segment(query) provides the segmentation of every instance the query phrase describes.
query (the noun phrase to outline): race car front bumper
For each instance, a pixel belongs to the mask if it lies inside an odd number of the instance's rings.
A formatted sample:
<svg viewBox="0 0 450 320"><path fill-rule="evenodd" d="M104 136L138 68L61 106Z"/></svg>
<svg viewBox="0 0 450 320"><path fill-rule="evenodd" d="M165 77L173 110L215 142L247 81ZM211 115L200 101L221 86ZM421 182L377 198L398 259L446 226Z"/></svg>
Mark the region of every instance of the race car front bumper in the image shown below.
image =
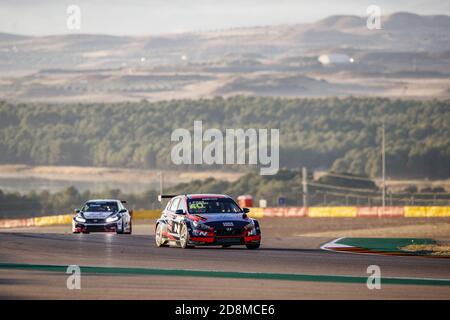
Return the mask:
<svg viewBox="0 0 450 320"><path fill-rule="evenodd" d="M96 232L114 232L121 231L122 226L122 222L123 221L119 220L114 222L108 223L83 223L75 221L73 221L73 232L77 233Z"/></svg>
<svg viewBox="0 0 450 320"><path fill-rule="evenodd" d="M261 240L261 235L252 235L250 236L200 236L202 237L197 236L193 236L189 238L189 243L193 245L242 245L255 243L259 243Z"/></svg>

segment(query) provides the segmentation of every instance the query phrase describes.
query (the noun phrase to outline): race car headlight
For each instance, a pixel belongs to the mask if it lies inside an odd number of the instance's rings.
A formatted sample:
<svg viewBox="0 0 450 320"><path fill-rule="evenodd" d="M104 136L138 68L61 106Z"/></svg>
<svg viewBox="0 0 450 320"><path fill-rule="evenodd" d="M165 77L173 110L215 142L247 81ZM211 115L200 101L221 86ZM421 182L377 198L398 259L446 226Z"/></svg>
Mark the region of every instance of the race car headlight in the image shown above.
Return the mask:
<svg viewBox="0 0 450 320"><path fill-rule="evenodd" d="M202 223L195 221L192 223L194 228L204 230L209 230L210 228L210 227Z"/></svg>
<svg viewBox="0 0 450 320"><path fill-rule="evenodd" d="M82 216L78 215L74 217L75 221L83 223L86 222L86 218L85 220Z"/></svg>
<svg viewBox="0 0 450 320"><path fill-rule="evenodd" d="M255 228L255 227L254 223L250 223L246 225L245 228L247 230L251 230Z"/></svg>
<svg viewBox="0 0 450 320"><path fill-rule="evenodd" d="M256 235L257 233L257 228L256 230L255 225L254 223L250 223L245 226L245 228L248 232L249 230L248 235Z"/></svg>
<svg viewBox="0 0 450 320"><path fill-rule="evenodd" d="M114 216L106 218L106 220L105 220L107 223L112 222L114 222L120 219L121 218L117 215Z"/></svg>

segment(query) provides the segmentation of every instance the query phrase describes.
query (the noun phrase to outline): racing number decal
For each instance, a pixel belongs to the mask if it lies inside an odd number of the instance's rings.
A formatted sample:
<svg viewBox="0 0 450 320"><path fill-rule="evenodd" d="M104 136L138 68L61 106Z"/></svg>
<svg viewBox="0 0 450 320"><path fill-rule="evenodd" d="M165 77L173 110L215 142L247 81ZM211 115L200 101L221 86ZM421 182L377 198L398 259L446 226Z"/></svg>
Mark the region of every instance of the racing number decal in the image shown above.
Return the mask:
<svg viewBox="0 0 450 320"><path fill-rule="evenodd" d="M190 203L189 207L191 210L200 209L204 209L206 204L208 203L205 203L207 202L198 201Z"/></svg>
<svg viewBox="0 0 450 320"><path fill-rule="evenodd" d="M179 227L179 223L174 223L173 226L173 232L177 234L179 234L180 229Z"/></svg>
<svg viewBox="0 0 450 320"><path fill-rule="evenodd" d="M175 225L176 225L174 221L173 219L172 221L172 218L168 220L167 229L168 232L171 233L175 233Z"/></svg>
<svg viewBox="0 0 450 320"><path fill-rule="evenodd" d="M174 235L179 236L179 233L181 230L180 224L181 225L180 221L178 221L178 217L171 217L168 221L167 228L168 226L168 232L173 234Z"/></svg>

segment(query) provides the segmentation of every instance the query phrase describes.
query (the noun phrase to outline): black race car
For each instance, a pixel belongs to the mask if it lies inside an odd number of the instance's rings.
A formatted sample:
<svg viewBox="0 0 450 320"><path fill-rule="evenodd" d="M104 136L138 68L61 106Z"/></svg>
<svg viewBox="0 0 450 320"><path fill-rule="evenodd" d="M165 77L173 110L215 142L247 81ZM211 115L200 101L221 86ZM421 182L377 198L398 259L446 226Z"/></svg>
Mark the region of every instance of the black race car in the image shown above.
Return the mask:
<svg viewBox="0 0 450 320"><path fill-rule="evenodd" d="M155 234L155 239L157 247L166 246L172 244L177 245L183 248L208 245L227 247L235 245L244 245L249 249L255 249L259 248L261 240L261 231L258 221L247 216L249 209L245 208L241 209L231 197L225 195L209 194L191 194L189 195L164 195L160 198L171 198L156 223Z"/></svg>

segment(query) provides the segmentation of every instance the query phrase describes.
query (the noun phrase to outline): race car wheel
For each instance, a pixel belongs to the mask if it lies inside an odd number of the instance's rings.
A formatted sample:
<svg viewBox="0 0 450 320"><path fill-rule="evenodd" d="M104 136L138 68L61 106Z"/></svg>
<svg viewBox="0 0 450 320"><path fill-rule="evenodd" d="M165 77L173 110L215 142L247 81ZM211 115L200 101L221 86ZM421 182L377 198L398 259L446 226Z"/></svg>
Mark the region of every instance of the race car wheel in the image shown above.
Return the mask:
<svg viewBox="0 0 450 320"><path fill-rule="evenodd" d="M124 234L124 224L122 219L122 226L120 232L118 228L117 229L116 233L119 234Z"/></svg>
<svg viewBox="0 0 450 320"><path fill-rule="evenodd" d="M188 248L188 241L189 237L187 227L183 224L181 227L180 234L180 238L179 243L180 241L180 247L184 249Z"/></svg>
<svg viewBox="0 0 450 320"><path fill-rule="evenodd" d="M123 233L128 234L132 234L132 220L130 220L129 225L129 231Z"/></svg>
<svg viewBox="0 0 450 320"><path fill-rule="evenodd" d="M258 249L260 247L260 243L257 243L253 244L246 244L247 249Z"/></svg>
<svg viewBox="0 0 450 320"><path fill-rule="evenodd" d="M155 242L157 247L161 247L166 245L164 245L164 240L162 236L162 229L161 224L158 224L156 229L155 236Z"/></svg>

